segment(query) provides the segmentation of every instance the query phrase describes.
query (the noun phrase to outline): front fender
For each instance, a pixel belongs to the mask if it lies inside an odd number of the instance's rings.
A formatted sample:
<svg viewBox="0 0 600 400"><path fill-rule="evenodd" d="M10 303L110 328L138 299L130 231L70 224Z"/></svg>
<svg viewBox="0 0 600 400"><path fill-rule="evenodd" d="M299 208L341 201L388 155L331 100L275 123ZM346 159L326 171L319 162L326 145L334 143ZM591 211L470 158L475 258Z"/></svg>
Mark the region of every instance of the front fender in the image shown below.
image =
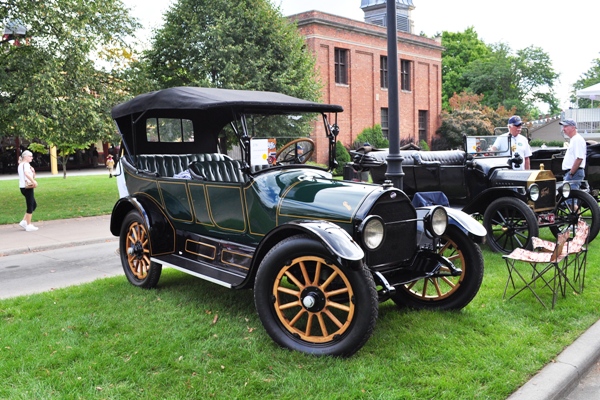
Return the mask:
<svg viewBox="0 0 600 400"><path fill-rule="evenodd" d="M364 257L364 253L361 247L352 238L348 233L337 225L327 221L301 220L295 220L281 225L274 229L265 236L259 245L253 259L252 274L253 276L260 263L268 251L279 242L285 238L300 234L307 234L320 241L333 257L352 268L359 266Z"/></svg>
<svg viewBox="0 0 600 400"><path fill-rule="evenodd" d="M469 236L483 239L486 235L487 231L483 225L468 214L460 210L449 207L444 207L448 215L448 223L456 226ZM425 215L438 206L426 206L416 208L418 220L419 218L418 230L423 231L424 227L422 221Z"/></svg>
<svg viewBox="0 0 600 400"><path fill-rule="evenodd" d="M275 234L282 226L289 225L296 227L321 241L331 253L344 260L353 261L363 260L364 256L364 252L355 240L343 229L337 225L327 221L300 220L291 221L287 224L280 226L272 232Z"/></svg>

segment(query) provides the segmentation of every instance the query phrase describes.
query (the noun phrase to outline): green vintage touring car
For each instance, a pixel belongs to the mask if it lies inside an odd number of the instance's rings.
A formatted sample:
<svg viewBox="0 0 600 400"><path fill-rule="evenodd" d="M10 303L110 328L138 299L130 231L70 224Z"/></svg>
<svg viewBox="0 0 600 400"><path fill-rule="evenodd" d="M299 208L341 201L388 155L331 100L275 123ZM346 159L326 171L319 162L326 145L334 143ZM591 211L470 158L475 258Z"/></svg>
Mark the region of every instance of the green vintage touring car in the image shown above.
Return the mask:
<svg viewBox="0 0 600 400"><path fill-rule="evenodd" d="M439 206L415 207L405 193L390 186L335 180L330 172L335 166L336 122L341 106L311 102L276 93L187 87L177 87L144 94L113 108L112 113L122 139L118 181L120 197L112 212L111 232L120 238L120 254L126 276L133 285L149 289L157 286L162 267L170 267L232 289L253 288L257 313L267 332L280 346L312 354L348 356L360 349L370 337L377 319L379 302L391 299L401 306L451 310L464 308L477 294L483 277L483 258L475 241L486 235L475 220L454 213L449 220L446 208ZM318 151L327 153L328 164L325 168L307 162ZM313 130L318 129L324 134L311 138Z"/></svg>

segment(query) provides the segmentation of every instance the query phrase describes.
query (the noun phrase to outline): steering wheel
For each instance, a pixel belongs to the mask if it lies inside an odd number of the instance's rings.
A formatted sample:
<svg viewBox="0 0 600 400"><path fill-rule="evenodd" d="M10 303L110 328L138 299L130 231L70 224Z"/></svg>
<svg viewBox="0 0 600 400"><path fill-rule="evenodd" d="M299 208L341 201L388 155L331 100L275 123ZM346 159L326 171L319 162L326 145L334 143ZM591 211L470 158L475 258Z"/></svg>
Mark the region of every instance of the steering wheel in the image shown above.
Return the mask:
<svg viewBox="0 0 600 400"><path fill-rule="evenodd" d="M314 141L308 138L300 138L292 141L283 146L276 154L277 163L282 164L304 164L310 159L314 151L315 147Z"/></svg>

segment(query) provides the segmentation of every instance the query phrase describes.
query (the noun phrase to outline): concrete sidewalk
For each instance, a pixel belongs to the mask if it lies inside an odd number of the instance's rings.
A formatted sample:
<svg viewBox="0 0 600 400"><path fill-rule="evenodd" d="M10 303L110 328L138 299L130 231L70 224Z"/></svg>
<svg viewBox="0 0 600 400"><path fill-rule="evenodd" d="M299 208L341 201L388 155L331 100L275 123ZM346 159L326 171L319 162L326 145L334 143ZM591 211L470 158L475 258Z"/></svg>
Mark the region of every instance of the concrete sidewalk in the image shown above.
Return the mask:
<svg viewBox="0 0 600 400"><path fill-rule="evenodd" d="M62 220L46 221L32 221L40 229L33 232L26 232L18 223L6 225L0 225L0 257L34 251L38 251L111 241L118 241L118 237L113 236L109 231L110 215L105 215L94 217L85 217Z"/></svg>

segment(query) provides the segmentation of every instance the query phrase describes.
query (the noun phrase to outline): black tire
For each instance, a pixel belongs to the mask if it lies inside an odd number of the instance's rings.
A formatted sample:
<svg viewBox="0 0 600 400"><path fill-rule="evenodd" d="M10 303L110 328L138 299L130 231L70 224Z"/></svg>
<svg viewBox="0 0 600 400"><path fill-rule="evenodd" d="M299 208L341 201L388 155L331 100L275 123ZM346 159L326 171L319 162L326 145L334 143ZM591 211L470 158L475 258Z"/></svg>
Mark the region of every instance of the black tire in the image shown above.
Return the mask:
<svg viewBox="0 0 600 400"><path fill-rule="evenodd" d="M305 235L298 235L283 240L271 249L261 263L257 273L254 288L255 305L260 319L270 337L279 345L285 348L315 355L326 355L346 357L352 355L362 347L372 334L378 314L378 298L375 284L371 274L363 266L356 270L339 265L321 243Z"/></svg>
<svg viewBox="0 0 600 400"><path fill-rule="evenodd" d="M549 227L556 238L560 233L572 226L576 226L579 218L583 218L590 227L588 242L594 241L600 230L600 208L596 200L589 193L578 190L573 190L567 199L561 197L554 211L557 223L555 226ZM574 203L578 207L573 207ZM568 200L576 200L575 202Z"/></svg>
<svg viewBox="0 0 600 400"><path fill-rule="evenodd" d="M450 260L458 268L462 269L462 274L458 276L446 276L423 279L397 288L392 300L399 306L406 306L416 309L443 310L460 310L472 301L478 292L483 279L484 269L484 262L481 250L465 233L456 226L450 225L442 237L438 247L438 253Z"/></svg>
<svg viewBox="0 0 600 400"><path fill-rule="evenodd" d="M122 266L126 276L130 283L138 287L150 289L156 287L161 275L162 268L161 264L150 261L150 241L148 231L140 215L135 211L131 211L126 216L121 227L120 238L120 255Z"/></svg>
<svg viewBox="0 0 600 400"><path fill-rule="evenodd" d="M518 199L509 197L502 197L492 202L487 208L484 214L484 226L487 231L487 242L493 251L507 254L511 252L516 248L532 249L532 237L539 235L539 228L536 215L526 203Z"/></svg>

